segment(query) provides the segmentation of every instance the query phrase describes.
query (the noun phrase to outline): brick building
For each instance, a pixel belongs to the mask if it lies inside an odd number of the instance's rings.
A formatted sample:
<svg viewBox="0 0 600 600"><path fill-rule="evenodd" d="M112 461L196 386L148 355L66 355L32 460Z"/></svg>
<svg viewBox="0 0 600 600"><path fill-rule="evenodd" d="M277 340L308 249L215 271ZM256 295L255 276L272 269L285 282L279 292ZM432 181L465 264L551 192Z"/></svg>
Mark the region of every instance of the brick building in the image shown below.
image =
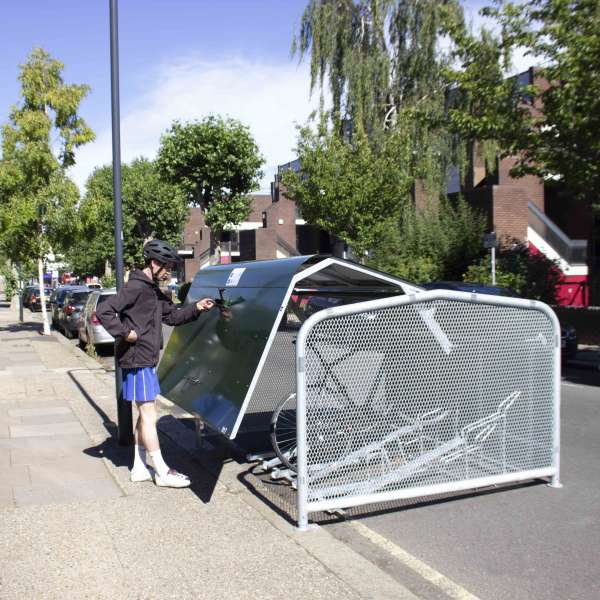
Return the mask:
<svg viewBox="0 0 600 600"><path fill-rule="evenodd" d="M516 179L510 176L510 171L517 161L517 157L508 157L498 161L494 172L487 172L483 159L475 146L472 155L472 163L465 182L461 184L456 172L450 179L447 192L450 198L461 192L471 205L482 210L487 217L487 229L495 232L499 240L514 239L528 243L531 249L557 260L563 274L563 280L558 291L559 302L564 305L585 306L589 304L589 285L588 264L594 260L596 265L600 256L600 248L593 248L591 244L594 218L591 206L573 200L567 191L554 181L545 181L536 176L529 175ZM543 89L544 81L534 76L536 71L532 68L517 76L520 84L528 85L534 82ZM418 205L424 202L421 190L417 190L415 199ZM531 110L535 112L542 110L538 104L531 104Z"/></svg>
<svg viewBox="0 0 600 600"><path fill-rule="evenodd" d="M476 146L472 154L472 163L465 181L461 183L457 173L450 176L447 192L450 198L461 192L471 205L482 210L487 217L487 229L495 232L499 240L514 239L528 243L531 249L558 261L563 274L563 281L558 292L559 302L565 305L584 306L589 303L588 261L596 261L599 267L600 248L591 248L593 217L591 206L571 201L567 190L561 190L555 182L546 182L531 174L515 180L509 174L516 161L516 156L499 160L494 172L487 171ZM287 169L299 170L299 162L295 160L279 167L270 195L254 195L251 215L236 230L228 233L222 243L221 262L234 262L246 260L280 258L298 254L329 253L344 257L347 250L342 243L318 228L306 224L300 217L293 202L286 197L284 188L279 183L279 176ZM185 263L185 279L189 280L200 269L214 261L215 244L198 208L193 208L185 228L182 245L187 256ZM535 73L533 68L517 76L520 84L527 85L534 81ZM425 197L422 189L417 185L413 196L417 207L424 205ZM539 111L540 107L532 103L531 110ZM543 85L543 81L536 80L536 84Z"/></svg>

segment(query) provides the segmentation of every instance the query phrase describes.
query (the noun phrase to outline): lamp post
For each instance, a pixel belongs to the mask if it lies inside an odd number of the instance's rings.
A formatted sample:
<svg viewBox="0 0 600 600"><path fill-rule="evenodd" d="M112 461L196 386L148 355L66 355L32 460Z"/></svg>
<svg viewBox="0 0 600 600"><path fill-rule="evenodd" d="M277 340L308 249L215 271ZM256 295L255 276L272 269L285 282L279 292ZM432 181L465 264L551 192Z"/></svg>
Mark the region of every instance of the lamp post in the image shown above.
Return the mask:
<svg viewBox="0 0 600 600"><path fill-rule="evenodd" d="M122 222L121 179L120 130L119 82L118 33L118 0L110 0L110 45L111 67L111 92L112 136L113 179L115 252L116 266L116 280L117 292L123 287L123 245ZM117 362L117 353L115 344L115 375L118 421L118 440L121 445L127 446L133 444L132 410L131 404L123 400L122 393L122 372Z"/></svg>

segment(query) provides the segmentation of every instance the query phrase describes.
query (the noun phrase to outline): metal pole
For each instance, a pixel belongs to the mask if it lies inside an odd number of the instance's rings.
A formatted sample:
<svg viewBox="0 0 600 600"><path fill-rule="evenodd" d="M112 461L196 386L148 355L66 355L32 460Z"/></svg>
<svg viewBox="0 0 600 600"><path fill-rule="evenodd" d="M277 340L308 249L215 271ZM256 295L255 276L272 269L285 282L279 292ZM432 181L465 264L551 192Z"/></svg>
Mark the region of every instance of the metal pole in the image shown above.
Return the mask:
<svg viewBox="0 0 600 600"><path fill-rule="evenodd" d="M18 292L19 314L19 321L21 324L24 320L23 293L24 288L24 284L20 267L20 265L16 265L16 268L18 280Z"/></svg>
<svg viewBox="0 0 600 600"><path fill-rule="evenodd" d="M492 285L496 286L496 249L494 245L491 249L491 269L492 281Z"/></svg>
<svg viewBox="0 0 600 600"><path fill-rule="evenodd" d="M124 286L123 273L122 204L121 191L120 122L119 93L118 26L118 0L110 0L110 40L111 62L111 97L112 121L113 190L114 204L116 277L117 292ZM115 344L115 374L118 420L118 438L119 444L126 446L133 444L132 408L130 403L124 401L122 397L122 372L117 362Z"/></svg>

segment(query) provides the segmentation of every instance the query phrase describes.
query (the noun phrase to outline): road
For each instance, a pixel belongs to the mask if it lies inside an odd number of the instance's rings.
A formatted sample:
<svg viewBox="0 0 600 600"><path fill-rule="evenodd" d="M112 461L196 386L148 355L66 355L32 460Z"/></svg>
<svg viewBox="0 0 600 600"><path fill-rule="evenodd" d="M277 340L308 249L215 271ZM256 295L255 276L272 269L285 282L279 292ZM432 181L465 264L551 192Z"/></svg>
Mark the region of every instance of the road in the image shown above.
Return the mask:
<svg viewBox="0 0 600 600"><path fill-rule="evenodd" d="M597 600L600 596L600 428L600 373L583 373L568 368L562 387L562 489L554 489L540 483L517 486L508 489L408 507L327 526L334 535L344 540L398 579L423 598L448 598L439 586L425 581L419 565L412 564L410 558L416 558L457 585L454 597L469 598L469 593L483 599L495 600L548 599ZM593 385L583 385L569 381L583 379Z"/></svg>

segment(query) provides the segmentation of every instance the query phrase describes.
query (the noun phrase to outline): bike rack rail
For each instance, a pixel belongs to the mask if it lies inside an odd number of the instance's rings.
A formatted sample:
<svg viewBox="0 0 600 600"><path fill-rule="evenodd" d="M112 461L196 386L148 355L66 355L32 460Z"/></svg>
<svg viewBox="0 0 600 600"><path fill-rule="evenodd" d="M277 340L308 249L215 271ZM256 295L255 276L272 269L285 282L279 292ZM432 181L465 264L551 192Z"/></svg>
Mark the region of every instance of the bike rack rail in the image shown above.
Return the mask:
<svg viewBox="0 0 600 600"><path fill-rule="evenodd" d="M435 290L326 309L310 317L300 328L296 348L297 380L297 496L299 529L307 529L309 513L393 500L447 493L539 478L549 478L553 487L560 487L560 327L554 312L542 302L442 290Z"/></svg>

